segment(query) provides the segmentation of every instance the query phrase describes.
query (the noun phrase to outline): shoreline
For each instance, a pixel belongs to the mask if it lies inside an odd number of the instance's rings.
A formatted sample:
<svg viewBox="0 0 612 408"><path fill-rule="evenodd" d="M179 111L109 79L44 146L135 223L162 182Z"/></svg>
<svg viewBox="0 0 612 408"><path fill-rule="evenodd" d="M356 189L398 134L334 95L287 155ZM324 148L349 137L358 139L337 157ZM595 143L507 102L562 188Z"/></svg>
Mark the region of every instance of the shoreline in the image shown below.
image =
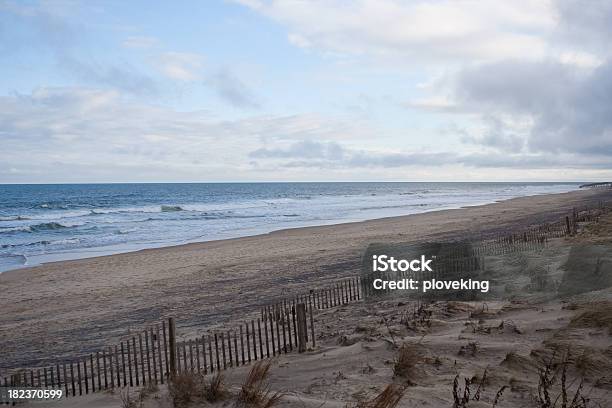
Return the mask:
<svg viewBox="0 0 612 408"><path fill-rule="evenodd" d="M409 242L485 236L524 229L530 225L556 220L576 207L595 204L599 199L612 200L611 191L584 191L516 198L486 205L350 223L281 230L262 235L181 245L71 261L62 261L0 274L0 290L4 295L0 300L0 346L4 351L3 369L12 366L32 366L82 353L88 353L125 336L127 332L170 317L176 317L182 335L191 336L251 312L260 305L275 299L325 286L339 279L355 275L360 270L363 251L372 242Z"/></svg>
<svg viewBox="0 0 612 408"><path fill-rule="evenodd" d="M568 192L560 193L540 193L499 200L481 202L476 204L458 205L453 205L410 214L386 216L362 219L332 220L328 223L305 225L267 230L255 230L251 233L247 231L246 235L230 236L223 238L215 238L207 240L199 240L187 241L174 244L162 243L158 245L154 245L143 243L128 243L112 245L104 247L79 248L75 250L30 256L26 257L26 261L35 260L32 265L24 265L5 270L0 270L0 275L18 272L53 264L91 259L133 253L150 250L159 250L167 248L175 248L188 245L209 243L268 235L277 232L343 225L390 219L400 219L424 214L486 206L523 198L575 193L588 190L577 189Z"/></svg>

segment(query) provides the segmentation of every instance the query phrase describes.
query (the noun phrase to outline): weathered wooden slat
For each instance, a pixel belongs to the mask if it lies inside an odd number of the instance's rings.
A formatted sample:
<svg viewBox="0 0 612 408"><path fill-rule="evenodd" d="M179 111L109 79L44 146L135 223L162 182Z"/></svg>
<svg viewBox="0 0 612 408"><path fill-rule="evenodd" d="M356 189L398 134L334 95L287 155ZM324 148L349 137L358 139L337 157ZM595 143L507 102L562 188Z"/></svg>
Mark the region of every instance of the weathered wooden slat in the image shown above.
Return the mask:
<svg viewBox="0 0 612 408"><path fill-rule="evenodd" d="M304 303L299 303L297 306L298 335L298 351L301 353L306 351L306 343L307 345L306 334L307 330L306 325L306 312Z"/></svg>
<svg viewBox="0 0 612 408"><path fill-rule="evenodd" d="M167 369L169 369L169 377L174 378L177 372L176 361L176 348L175 325L174 318L170 317L168 321L168 344L165 343L166 353ZM165 332L165 324L164 324L163 328ZM169 362L167 361L169 356ZM164 332L164 338L165 334Z"/></svg>
<svg viewBox="0 0 612 408"><path fill-rule="evenodd" d="M142 337L142 333L138 334L139 343L139 347L140 361L142 377L142 384L145 385L147 384L145 368L145 358L143 344Z"/></svg>
<svg viewBox="0 0 612 408"><path fill-rule="evenodd" d="M196 337L195 342L195 348L196 364L197 372L200 373L201 371L200 359L199 342L199 337Z"/></svg>
<svg viewBox="0 0 612 408"><path fill-rule="evenodd" d="M188 371L187 360L186 342L184 340L182 343L183 360L184 364L183 367L185 372Z"/></svg>
<svg viewBox="0 0 612 408"><path fill-rule="evenodd" d="M277 351L279 355L280 355L282 351L281 346L281 340L280 329L279 320L277 319L275 319L277 343Z"/></svg>
<svg viewBox="0 0 612 408"><path fill-rule="evenodd" d="M117 375L116 381L117 387L121 387L121 375L120 364L117 346L115 344L114 349L115 366L116 372L116 377Z"/></svg>
<svg viewBox="0 0 612 408"><path fill-rule="evenodd" d="M255 327L254 320L251 320L251 329L253 344L253 356L255 361L258 360L257 348L256 339Z"/></svg>
<svg viewBox="0 0 612 408"><path fill-rule="evenodd" d="M127 386L127 381L126 364L124 344L123 340L120 344L121 356L121 366L122 370L123 386Z"/></svg>
<svg viewBox="0 0 612 408"><path fill-rule="evenodd" d="M166 373L170 378L172 376L171 372L169 356L168 351L168 340L166 332L166 324L165 320L163 321L162 322L162 329L164 345L165 365ZM168 319L173 321L173 319L172 318Z"/></svg>
<svg viewBox="0 0 612 408"><path fill-rule="evenodd" d="M259 345L260 359L264 359L263 344L262 340L261 323L260 318L257 318L257 323L258 335Z"/></svg>
<svg viewBox="0 0 612 408"><path fill-rule="evenodd" d="M111 388L115 388L115 366L113 362L113 349L109 347L108 352L108 361L110 366L111 382Z"/></svg>
<svg viewBox="0 0 612 408"><path fill-rule="evenodd" d="M130 344L129 339L127 342L126 340L127 352L128 367L129 375L129 381L130 387L133 387L134 385L133 379L132 364L131 354L132 354L130 350Z"/></svg>
<svg viewBox="0 0 612 408"><path fill-rule="evenodd" d="M152 328L150 329L149 329L151 348L152 363L153 369L153 377L154 385L158 383L157 363L156 356L155 335Z"/></svg>
<svg viewBox="0 0 612 408"><path fill-rule="evenodd" d="M245 324L246 340L247 354L249 364L251 361L251 351L250 338L250 334L248 322Z"/></svg>
<svg viewBox="0 0 612 408"><path fill-rule="evenodd" d="M201 339L202 347L203 362L204 374L207 374L208 372L207 362L206 343L204 335L203 335Z"/></svg>
<svg viewBox="0 0 612 408"><path fill-rule="evenodd" d="M190 371L193 372L194 372L194 363L193 346L193 342L191 338L189 341L189 349L190 367Z"/></svg>
<svg viewBox="0 0 612 408"><path fill-rule="evenodd" d="M240 365L239 361L238 346L237 338L237 334L234 329L234 343L235 365L238 366Z"/></svg>
<svg viewBox="0 0 612 408"><path fill-rule="evenodd" d="M210 367L210 371L212 374L215 370L214 369L214 364L212 346L212 340L210 335L208 335L208 341L209 355Z"/></svg>
<svg viewBox="0 0 612 408"><path fill-rule="evenodd" d="M136 386L140 386L140 382L138 364L138 355L136 343L136 336L132 337L132 346L134 358L133 362L134 368L135 380Z"/></svg>
<svg viewBox="0 0 612 408"><path fill-rule="evenodd" d="M233 356L232 350L231 335L231 331L228 330L227 333L227 339L229 359L229 365L230 367L234 367Z"/></svg>
<svg viewBox="0 0 612 408"><path fill-rule="evenodd" d="M102 390L101 370L100 361L100 353L98 352L96 352L96 363L97 367L98 385L98 390ZM58 365L58 369L59 371L59 367ZM59 373L58 376L59 378Z"/></svg>
<svg viewBox="0 0 612 408"><path fill-rule="evenodd" d="M267 358L270 358L270 354L269 339L267 324L267 316L265 313L263 317L264 327L264 334L265 340L266 354Z"/></svg>
<svg viewBox="0 0 612 408"><path fill-rule="evenodd" d="M286 306L284 309L285 319L285 321L287 328L288 333L289 349L291 352L293 349L293 343L291 329L292 325L290 312L288 308Z"/></svg>
<svg viewBox="0 0 612 408"><path fill-rule="evenodd" d="M226 352L225 347L224 334L222 331L220 334L221 346L223 361L223 369L227 369Z"/></svg>
<svg viewBox="0 0 612 408"><path fill-rule="evenodd" d="M69 395L69 391L68 384L69 384L67 378L67 371L65 362L63 363L62 364L63 379L64 389L64 393L67 397Z"/></svg>
<svg viewBox="0 0 612 408"><path fill-rule="evenodd" d="M82 386L81 369L80 365L80 361L77 360L77 378L79 391L79 395L82 395L83 393ZM40 378L39 381L40 383ZM40 372L39 373L40 375Z"/></svg>
<svg viewBox="0 0 612 408"><path fill-rule="evenodd" d="M90 354L90 364L91 382L91 390L93 394L95 391L95 376L94 365L93 354Z"/></svg>
<svg viewBox="0 0 612 408"><path fill-rule="evenodd" d="M145 347L146 362L147 370L147 377L148 383L152 383L152 376L150 358L149 336L149 332L145 330L145 337L144 335Z"/></svg>
<svg viewBox="0 0 612 408"><path fill-rule="evenodd" d="M218 337L216 331L214 334L215 353L216 364L217 370L221 370L220 363L219 351L218 346Z"/></svg>
<svg viewBox="0 0 612 408"><path fill-rule="evenodd" d="M174 352L176 355L177 369L177 373L181 373L182 372L181 365L181 344L179 343L177 343L176 348L174 351Z"/></svg>
<svg viewBox="0 0 612 408"><path fill-rule="evenodd" d="M164 374L163 370L162 351L162 340L160 337L160 331L159 326L160 325L156 324L155 329L157 345L158 360L159 368L160 383L164 385Z"/></svg>

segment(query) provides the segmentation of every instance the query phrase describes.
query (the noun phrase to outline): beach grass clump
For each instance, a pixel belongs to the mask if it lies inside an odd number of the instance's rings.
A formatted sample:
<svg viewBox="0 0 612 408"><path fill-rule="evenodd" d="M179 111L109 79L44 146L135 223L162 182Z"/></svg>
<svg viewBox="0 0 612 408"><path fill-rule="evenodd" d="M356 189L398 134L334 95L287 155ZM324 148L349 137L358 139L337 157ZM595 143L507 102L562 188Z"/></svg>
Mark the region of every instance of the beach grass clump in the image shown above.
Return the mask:
<svg viewBox="0 0 612 408"><path fill-rule="evenodd" d="M557 407L568 408L587 408L593 406L590 397L584 393L584 379L582 377L572 392L570 389L577 380L568 381L567 374L567 369L569 364L570 358L569 354L565 356L562 362L555 364L554 361L555 353L550 360L542 365L539 370L539 374L537 402L539 408L553 408Z"/></svg>
<svg viewBox="0 0 612 408"><path fill-rule="evenodd" d="M394 384L388 384L381 393L372 399L358 402L354 404L347 404L345 408L393 408L397 406L405 392L405 387Z"/></svg>
<svg viewBox="0 0 612 408"><path fill-rule="evenodd" d="M418 350L413 346L407 344L403 344L400 348L398 352L398 356L394 362L393 369L394 376L409 379L414 376L416 367L418 363L422 361L422 357Z"/></svg>
<svg viewBox="0 0 612 408"><path fill-rule="evenodd" d="M481 378L474 376L472 379L464 378L464 385L463 390L459 384L459 374L454 378L452 391L453 395L453 408L469 408L471 401L480 401L482 396L485 391L485 385L488 385L487 369L485 369ZM494 408L499 404L505 390L509 388L507 385L504 385L499 388L490 406ZM477 383L477 386L474 393L472 393L474 387Z"/></svg>
<svg viewBox="0 0 612 408"><path fill-rule="evenodd" d="M278 404L285 394L278 392L271 392L269 384L269 378L271 362L260 361L253 366L241 387L237 400L238 404L245 406L251 406L259 408L269 408Z"/></svg>
<svg viewBox="0 0 612 408"><path fill-rule="evenodd" d="M223 375L219 372L213 375L208 378L201 374L192 372L184 372L176 375L168 382L168 391L173 403L174 407L184 407L188 406L192 403L205 401L210 402L216 402L225 399L229 394L225 384Z"/></svg>
<svg viewBox="0 0 612 408"><path fill-rule="evenodd" d="M172 400L174 407L179 408L184 407L197 400L200 395L200 383L201 379L198 374L190 372L182 372L184 373L179 373L169 380L168 385L168 392Z"/></svg>
<svg viewBox="0 0 612 408"><path fill-rule="evenodd" d="M142 405L142 401L133 397L129 387L120 391L121 407L124 408L138 408Z"/></svg>
<svg viewBox="0 0 612 408"><path fill-rule="evenodd" d="M224 381L224 378L220 371L215 374L216 375L211 376L209 380L204 379L203 384L203 396L206 401L211 402L216 402L224 399L228 394Z"/></svg>
<svg viewBox="0 0 612 408"><path fill-rule="evenodd" d="M581 313L574 317L570 322L569 327L575 327L600 328L607 328L610 334L612 331L612 302L598 302L590 305Z"/></svg>
<svg viewBox="0 0 612 408"><path fill-rule="evenodd" d="M470 356L475 357L478 351L478 343L476 342L470 342L465 345L461 346L459 350L458 355L465 356Z"/></svg>

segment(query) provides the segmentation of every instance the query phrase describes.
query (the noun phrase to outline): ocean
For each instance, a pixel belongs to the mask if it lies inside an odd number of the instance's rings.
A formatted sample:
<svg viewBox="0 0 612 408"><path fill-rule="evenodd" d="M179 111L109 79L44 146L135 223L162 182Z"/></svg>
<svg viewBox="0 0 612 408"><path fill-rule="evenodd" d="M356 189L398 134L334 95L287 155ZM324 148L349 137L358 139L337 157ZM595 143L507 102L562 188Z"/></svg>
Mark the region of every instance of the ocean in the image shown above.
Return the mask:
<svg viewBox="0 0 612 408"><path fill-rule="evenodd" d="M579 188L577 183L341 183L219 183L161 184L0 185L0 272L50 261L74 259L157 247L259 234L281 229L357 221L483 204L523 196L571 191Z"/></svg>

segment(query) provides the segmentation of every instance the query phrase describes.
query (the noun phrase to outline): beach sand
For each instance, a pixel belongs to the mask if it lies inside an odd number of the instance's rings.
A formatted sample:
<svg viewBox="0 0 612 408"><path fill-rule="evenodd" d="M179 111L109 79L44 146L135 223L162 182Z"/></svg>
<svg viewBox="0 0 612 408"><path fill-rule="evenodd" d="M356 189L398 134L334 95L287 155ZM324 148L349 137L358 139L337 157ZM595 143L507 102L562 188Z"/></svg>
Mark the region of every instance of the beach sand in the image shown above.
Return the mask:
<svg viewBox="0 0 612 408"><path fill-rule="evenodd" d="M369 243L377 242L399 242L486 237L502 232L521 231L528 226L559 219L574 208L612 199L612 192L603 190L519 198L489 205L346 224L285 230L258 236L156 249L82 260L55 263L0 274L0 326L1 368L51 363L61 358L98 350L142 326L171 316L176 318L179 336L192 336L274 299L320 287L333 280L358 273L361 255ZM272 387L288 391L286 406L344 406L345 402L371 397L392 379L392 366L399 344L406 342L419 349L423 360L402 405L452 406L452 381L457 372L464 376L481 375L486 366L495 367L488 393L501 384L512 383L510 404L529 397L531 382L538 379L536 368L529 358L553 333L563 333L557 342L576 337L577 344L601 346L592 358L609 359L610 338L601 330L571 326L572 319L588 304L577 303L571 310L562 300L550 300L546 304L493 302L482 316L477 315L479 305L458 303L450 308L441 304L432 304L433 326L422 333L407 330L400 318L410 305L398 306L398 301L385 300L366 304L350 305L319 313L316 324L320 339L320 349L305 355L288 355L275 362ZM88 398L87 406L120 406L117 395L100 394ZM248 368L227 372L228 382L236 387ZM507 323L482 339L475 326L498 327L502 321ZM461 347L472 342L478 343L474 353L458 354ZM561 239L555 256L564 256L565 247ZM390 319L388 324L381 324L382 315ZM509 369L498 371L504 360ZM65 404L78 404L79 398Z"/></svg>

